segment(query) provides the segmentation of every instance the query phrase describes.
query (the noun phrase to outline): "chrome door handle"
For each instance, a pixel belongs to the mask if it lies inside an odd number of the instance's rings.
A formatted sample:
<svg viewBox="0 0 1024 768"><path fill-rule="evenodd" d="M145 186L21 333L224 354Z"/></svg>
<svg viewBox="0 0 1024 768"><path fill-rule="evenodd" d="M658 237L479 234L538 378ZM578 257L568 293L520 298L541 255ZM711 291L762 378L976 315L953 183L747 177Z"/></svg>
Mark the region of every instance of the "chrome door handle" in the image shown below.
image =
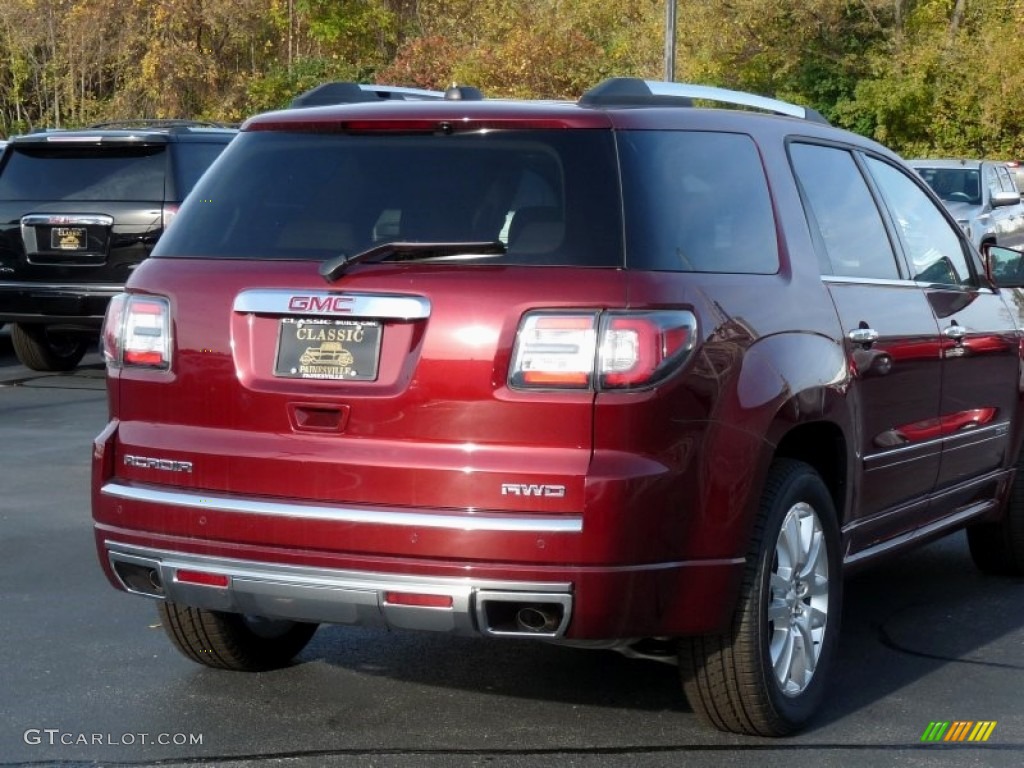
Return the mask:
<svg viewBox="0 0 1024 768"><path fill-rule="evenodd" d="M944 328L942 332L947 338L959 341L965 338L968 332L965 327L957 324L952 324Z"/></svg>
<svg viewBox="0 0 1024 768"><path fill-rule="evenodd" d="M879 333L872 328L862 327L848 332L848 338L853 342L859 344L864 344L868 345L873 343L879 339Z"/></svg>

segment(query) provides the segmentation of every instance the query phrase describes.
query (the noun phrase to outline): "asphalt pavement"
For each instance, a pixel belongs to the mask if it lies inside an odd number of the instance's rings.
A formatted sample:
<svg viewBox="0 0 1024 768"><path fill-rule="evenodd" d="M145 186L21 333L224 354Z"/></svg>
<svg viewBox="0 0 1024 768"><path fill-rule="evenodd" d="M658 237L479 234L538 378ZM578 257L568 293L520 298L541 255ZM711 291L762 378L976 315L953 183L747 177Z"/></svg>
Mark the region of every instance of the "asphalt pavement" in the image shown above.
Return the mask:
<svg viewBox="0 0 1024 768"><path fill-rule="evenodd" d="M73 374L35 374L16 363L5 328L0 333L0 626L4 652L0 666L0 766L169 766L442 768L548 766L658 768L670 766L1020 766L1024 760L1024 581L987 577L973 569L962 533L847 579L840 653L825 707L809 729L792 739L768 740L719 734L700 725L681 697L674 667L612 654L534 643L323 627L292 667L258 675L202 669L176 653L164 636L151 601L117 592L107 584L96 561L89 516L91 441L107 421L103 369L94 353ZM921 741L932 722L995 722L985 743Z"/></svg>

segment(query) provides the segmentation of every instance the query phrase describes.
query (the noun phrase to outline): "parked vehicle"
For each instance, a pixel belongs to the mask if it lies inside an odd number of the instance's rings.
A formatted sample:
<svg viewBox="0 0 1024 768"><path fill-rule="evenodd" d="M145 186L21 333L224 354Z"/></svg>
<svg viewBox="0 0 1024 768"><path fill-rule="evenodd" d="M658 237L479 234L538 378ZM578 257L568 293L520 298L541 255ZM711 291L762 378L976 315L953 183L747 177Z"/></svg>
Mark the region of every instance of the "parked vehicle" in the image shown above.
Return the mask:
<svg viewBox="0 0 1024 768"><path fill-rule="evenodd" d="M12 342L20 362L36 371L63 371L75 368L90 347L94 350L108 300L122 290L129 275L148 254L198 178L237 133L235 129L175 121L136 121L75 131L53 130L13 137L0 161L0 323L12 322Z"/></svg>
<svg viewBox="0 0 1024 768"><path fill-rule="evenodd" d="M938 195L976 246L997 245L1017 248L1024 247L1024 206L1021 202L1021 194L1007 164L993 161L956 159L926 160L910 160L910 165L915 168Z"/></svg>
<svg viewBox="0 0 1024 768"><path fill-rule="evenodd" d="M844 572L967 526L972 555L983 570L1024 574L1024 486L1016 471L1021 441L1021 329L1017 305L994 283L961 228L915 172L884 146L830 126L813 110L760 96L699 86L616 79L592 89L576 103L443 100L295 109L253 117L182 207L179 218L109 306L103 334L111 419L94 444L93 511L99 560L114 587L157 600L162 626L181 653L207 667L254 671L288 664L323 622L565 643L678 662L683 689L697 716L723 731L778 736L807 724L826 695L839 635ZM995 248L994 273L1011 284L1021 255Z"/></svg>

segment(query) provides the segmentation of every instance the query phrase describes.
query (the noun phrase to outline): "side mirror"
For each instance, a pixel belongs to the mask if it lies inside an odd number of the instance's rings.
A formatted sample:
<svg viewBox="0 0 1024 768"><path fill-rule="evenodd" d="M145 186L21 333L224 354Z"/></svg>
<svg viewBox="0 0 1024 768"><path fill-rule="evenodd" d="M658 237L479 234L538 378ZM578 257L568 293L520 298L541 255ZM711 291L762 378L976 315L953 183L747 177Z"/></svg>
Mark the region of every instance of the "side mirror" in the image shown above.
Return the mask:
<svg viewBox="0 0 1024 768"><path fill-rule="evenodd" d="M991 204L994 208L1003 206L1014 205L1020 202L1021 198L1020 194L1008 191L1001 191L992 193Z"/></svg>
<svg viewBox="0 0 1024 768"><path fill-rule="evenodd" d="M983 255L985 262L986 272L990 280L999 287L1012 288L1019 288L1024 287L1024 252L1004 247L987 244L983 248Z"/></svg>

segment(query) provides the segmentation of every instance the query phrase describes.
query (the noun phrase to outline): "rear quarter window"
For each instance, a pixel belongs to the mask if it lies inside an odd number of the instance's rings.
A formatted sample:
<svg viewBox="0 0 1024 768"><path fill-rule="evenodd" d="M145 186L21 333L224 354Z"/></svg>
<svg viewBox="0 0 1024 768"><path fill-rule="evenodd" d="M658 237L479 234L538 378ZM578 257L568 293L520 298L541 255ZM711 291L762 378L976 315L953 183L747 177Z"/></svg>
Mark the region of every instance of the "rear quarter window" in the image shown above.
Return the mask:
<svg viewBox="0 0 1024 768"><path fill-rule="evenodd" d="M181 200L190 192L202 175L223 151L227 142L219 143L195 142L180 142L175 145L173 150L175 158L174 177L175 187L172 194L176 199Z"/></svg>
<svg viewBox="0 0 1024 768"><path fill-rule="evenodd" d="M633 268L674 271L773 274L779 269L777 236L772 206L760 155L751 137L742 134L688 131L634 131L620 133L628 263Z"/></svg>

